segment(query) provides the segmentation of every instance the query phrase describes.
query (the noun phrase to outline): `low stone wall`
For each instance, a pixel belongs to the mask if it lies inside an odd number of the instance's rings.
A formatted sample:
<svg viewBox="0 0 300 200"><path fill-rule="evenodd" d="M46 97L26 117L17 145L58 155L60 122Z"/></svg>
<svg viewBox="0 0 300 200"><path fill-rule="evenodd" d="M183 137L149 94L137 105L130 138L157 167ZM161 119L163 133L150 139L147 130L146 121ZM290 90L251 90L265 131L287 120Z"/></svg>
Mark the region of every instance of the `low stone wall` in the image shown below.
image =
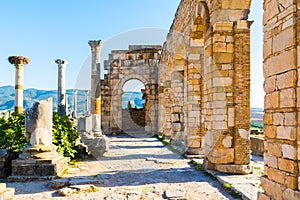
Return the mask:
<svg viewBox="0 0 300 200"><path fill-rule="evenodd" d="M253 155L262 156L263 156L264 152L264 138L252 137L251 138L251 150Z"/></svg>

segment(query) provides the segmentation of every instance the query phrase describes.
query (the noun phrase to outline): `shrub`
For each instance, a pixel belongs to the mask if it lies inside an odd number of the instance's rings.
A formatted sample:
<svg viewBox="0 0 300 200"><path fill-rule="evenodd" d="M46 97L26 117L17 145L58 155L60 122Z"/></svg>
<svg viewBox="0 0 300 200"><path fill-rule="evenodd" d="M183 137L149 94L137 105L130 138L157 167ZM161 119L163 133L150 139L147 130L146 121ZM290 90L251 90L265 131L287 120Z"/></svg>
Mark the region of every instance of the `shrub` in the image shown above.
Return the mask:
<svg viewBox="0 0 300 200"><path fill-rule="evenodd" d="M76 141L79 137L79 135L75 127L72 123L72 121L67 117L69 116L60 116L56 113L54 111L53 116L53 128L52 132L53 144L54 144L58 146L58 150L57 151L62 154L66 157L71 157L69 158L74 159L77 152L75 149L75 145Z"/></svg>
<svg viewBox="0 0 300 200"><path fill-rule="evenodd" d="M20 153L20 148L27 144L26 139L24 135L24 124L25 120L24 119L24 115L13 113L11 116L6 119L5 117L0 118L0 149L7 149L12 151L13 152Z"/></svg>
<svg viewBox="0 0 300 200"><path fill-rule="evenodd" d="M57 113L53 113L53 125L52 136L53 142L58 148L58 152L62 154L66 157L70 157L71 159L75 158L76 151L75 148L75 144L78 137L79 139L79 135L71 120L66 116L60 116L59 117ZM25 125L24 115L16 114L18 113L13 113L8 119L0 118L0 149L8 149L14 152L21 153L21 147L27 144L26 139L24 133L24 123Z"/></svg>

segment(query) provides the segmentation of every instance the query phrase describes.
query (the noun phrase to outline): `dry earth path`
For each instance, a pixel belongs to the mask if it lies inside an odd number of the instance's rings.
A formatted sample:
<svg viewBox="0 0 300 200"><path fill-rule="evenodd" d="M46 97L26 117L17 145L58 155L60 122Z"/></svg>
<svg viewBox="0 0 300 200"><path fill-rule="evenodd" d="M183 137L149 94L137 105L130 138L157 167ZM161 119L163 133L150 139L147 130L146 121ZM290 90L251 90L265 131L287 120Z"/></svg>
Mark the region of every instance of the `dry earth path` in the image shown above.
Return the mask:
<svg viewBox="0 0 300 200"><path fill-rule="evenodd" d="M233 199L222 186L218 181L213 179L204 172L195 169L190 163L190 161L171 151L158 140L153 137L110 137L110 150L102 159L82 161L77 163L69 168L67 173L61 179L55 180L59 183L67 183L70 185L81 185L91 184L97 187L98 191L96 192L79 193L64 197L58 194L57 190L49 187L53 181L34 182L22 183L7 183L7 187L14 187L16 191L15 200L22 200L63 199L95 199L118 200L133 200L144 199L148 200L171 199L183 199L204 200L209 199L213 200L226 199Z"/></svg>

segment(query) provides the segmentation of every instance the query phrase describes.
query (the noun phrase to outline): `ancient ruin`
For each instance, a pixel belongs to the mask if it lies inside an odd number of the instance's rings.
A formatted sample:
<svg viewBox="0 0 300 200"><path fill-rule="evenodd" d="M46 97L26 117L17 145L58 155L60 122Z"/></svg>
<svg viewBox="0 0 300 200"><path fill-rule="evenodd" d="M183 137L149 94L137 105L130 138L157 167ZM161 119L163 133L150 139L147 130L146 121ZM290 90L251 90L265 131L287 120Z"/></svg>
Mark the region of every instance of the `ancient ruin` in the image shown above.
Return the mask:
<svg viewBox="0 0 300 200"><path fill-rule="evenodd" d="M60 59L56 59L55 62L58 66L58 91L57 89L58 95L58 100L57 111L59 116L62 116L67 114L67 101L66 90L65 81L66 77L65 73L66 67L68 63L66 60Z"/></svg>
<svg viewBox="0 0 300 200"><path fill-rule="evenodd" d="M92 55L90 116L88 110L88 91L85 97L85 117L79 119L79 130L83 135L83 140L89 147L94 157L99 158L108 150L108 140L103 134L117 134L131 131L124 122L124 118L137 124L137 119L141 120L139 131L152 134L158 134L175 146L179 146L185 155L198 155L204 157L204 169L231 174L252 174L250 143L250 29L253 22L248 20L250 10L251 0L182 0L179 6L165 42L163 46L151 45L130 45L127 50L112 50L103 67L107 72L101 81L100 76L100 64L101 40L89 41ZM265 0L263 6L264 43L263 62L265 99L264 106L264 147L259 146L264 152L264 174L261 178L261 184L264 191L258 194L258 200L285 199L300 199L300 131L299 127L300 119L300 71L300 36L299 20L300 12L300 2L290 0ZM32 146L24 149L19 159L13 162L13 177L43 177L57 174L51 165L36 161L55 151L47 149L52 144L49 135L52 129L38 126L29 131L30 121L27 121L26 135ZM142 112L136 118L132 113L124 115L122 107L123 86L127 81L136 79L142 82L145 86L143 97L145 101ZM8 61L16 66L16 89L15 112L22 113L22 67L30 61L24 57L10 57ZM64 98L59 99L60 112L65 114ZM58 164L60 170L66 165L62 157L62 162ZM59 82L59 96L63 94L62 87ZM50 119L42 119L50 127ZM48 169L52 169L51 174L44 174ZM56 60L57 65L62 66L62 61Z"/></svg>
<svg viewBox="0 0 300 200"><path fill-rule="evenodd" d="M21 56L10 56L8 59L9 62L14 65L16 69L15 76L15 112L20 114L23 113L23 74L24 66L28 64L29 64L30 60L28 58Z"/></svg>
<svg viewBox="0 0 300 200"><path fill-rule="evenodd" d="M248 20L251 1L223 0L216 1L208 0L182 0L178 8L172 25L166 41L162 49L152 50L152 57L143 56L144 52L149 51L147 47L131 47L127 50L121 51L112 51L109 60L105 62L105 68L108 72L102 82L101 92L102 100L102 127L109 127L108 132L113 132L122 130L120 99L122 86L125 82L131 79L141 80L146 86L147 101L145 110L152 113L147 114L146 131L157 131L165 138L169 138L174 144L181 145L187 154L200 154L205 155L205 164L206 168L228 173L248 174L252 171L250 163L250 29L252 22ZM299 151L297 121L299 103L297 100L300 92L298 88L298 64L298 25L299 5L294 1L264 1L264 45L265 109L264 123L265 127L265 175L261 179L264 193L259 194L259 199L294 199L299 198ZM151 70L151 65L155 65L151 74L154 81L149 81L145 66ZM153 105L153 110L149 109Z"/></svg>
<svg viewBox="0 0 300 200"><path fill-rule="evenodd" d="M18 159L12 161L12 176L8 177L8 180L13 181L41 180L47 180L52 179L61 173L67 166L67 159L58 153L56 152L57 148L52 142L52 99L40 101L35 103L32 108L26 110L25 115L25 132L26 140L30 145L26 146L22 148L22 154L20 154Z"/></svg>

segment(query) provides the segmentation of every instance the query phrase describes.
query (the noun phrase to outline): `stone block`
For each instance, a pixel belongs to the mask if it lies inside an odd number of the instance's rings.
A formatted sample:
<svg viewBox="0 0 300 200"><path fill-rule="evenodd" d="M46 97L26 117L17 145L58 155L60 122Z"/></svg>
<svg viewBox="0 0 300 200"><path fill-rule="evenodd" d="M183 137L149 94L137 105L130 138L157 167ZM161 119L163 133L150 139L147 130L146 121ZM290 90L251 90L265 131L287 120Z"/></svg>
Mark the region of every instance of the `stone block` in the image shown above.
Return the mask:
<svg viewBox="0 0 300 200"><path fill-rule="evenodd" d="M201 137L199 136L188 136L186 142L186 146L190 148L197 148L201 147Z"/></svg>
<svg viewBox="0 0 300 200"><path fill-rule="evenodd" d="M284 125L288 126L292 126L296 125L296 113L285 113L284 124Z"/></svg>
<svg viewBox="0 0 300 200"><path fill-rule="evenodd" d="M234 160L234 149L232 148L228 148L230 149L213 149L208 155L208 160L212 163L219 164L223 164L232 163Z"/></svg>
<svg viewBox="0 0 300 200"><path fill-rule="evenodd" d="M216 77L214 78L213 79L213 87L224 87L231 86L233 82L231 77Z"/></svg>
<svg viewBox="0 0 300 200"><path fill-rule="evenodd" d="M273 49L273 53L275 53L283 50L294 45L295 45L296 40L295 33L295 29L292 27L289 28L281 31L280 32L280 33L275 36L274 37Z"/></svg>
<svg viewBox="0 0 300 200"><path fill-rule="evenodd" d="M292 50L285 51L274 57L267 59L264 65L264 77L268 77L271 76L295 69L296 65L296 53L294 49L290 49ZM281 41L277 41L275 42L279 42Z"/></svg>
<svg viewBox="0 0 300 200"><path fill-rule="evenodd" d="M269 198L266 194L259 192L258 195L257 200L271 200L270 197Z"/></svg>
<svg viewBox="0 0 300 200"><path fill-rule="evenodd" d="M267 175L269 179L281 184L284 184L285 180L285 175L280 171L276 169L265 166L264 170L266 175Z"/></svg>
<svg viewBox="0 0 300 200"><path fill-rule="evenodd" d="M212 124L212 129L217 130L222 130L227 129L227 123L224 121L213 121Z"/></svg>
<svg viewBox="0 0 300 200"><path fill-rule="evenodd" d="M215 169L220 172L224 173L233 174L240 174L244 175L252 173L253 169L253 167L249 165L216 165Z"/></svg>
<svg viewBox="0 0 300 200"><path fill-rule="evenodd" d="M280 158L278 158L278 167L279 169L284 171L287 172L294 174L296 174L298 170L297 166L297 162L296 161Z"/></svg>
<svg viewBox="0 0 300 200"><path fill-rule="evenodd" d="M279 157L283 156L282 155L281 146L279 143L267 143L267 147L265 144L265 148L267 149L267 153L274 156Z"/></svg>
<svg viewBox="0 0 300 200"><path fill-rule="evenodd" d="M265 104L265 109L276 108L280 107L279 106L279 92L275 92L265 95L265 99L264 106Z"/></svg>
<svg viewBox="0 0 300 200"><path fill-rule="evenodd" d="M277 126L266 125L264 128L264 131L265 137L270 138L276 138L277 132Z"/></svg>
<svg viewBox="0 0 300 200"><path fill-rule="evenodd" d="M270 155L266 153L264 153L264 161L265 165L270 166L268 167L276 168L274 169L278 168L277 157L275 156Z"/></svg>
<svg viewBox="0 0 300 200"><path fill-rule="evenodd" d="M233 58L233 57L232 53L214 53L213 60L214 58L214 63L217 64L227 64L232 62Z"/></svg>
<svg viewBox="0 0 300 200"><path fill-rule="evenodd" d="M280 91L280 107L294 107L295 105L295 100L296 96L294 87L289 89L285 89Z"/></svg>
<svg viewBox="0 0 300 200"><path fill-rule="evenodd" d="M296 86L297 78L297 74L296 70L291 70L293 71L289 71L285 73L278 75L277 76L276 82L277 88L281 90L281 89L290 88Z"/></svg>
<svg viewBox="0 0 300 200"><path fill-rule="evenodd" d="M284 139L294 141L296 140L296 128L294 127L282 126L278 126L277 129L277 138L280 139Z"/></svg>
<svg viewBox="0 0 300 200"><path fill-rule="evenodd" d="M251 137L250 140L252 154L259 156L263 156L264 152L265 148L264 150L264 143L262 138L259 138Z"/></svg>
<svg viewBox="0 0 300 200"><path fill-rule="evenodd" d="M296 147L292 146L293 145L283 144L282 147L282 154L284 158L288 158L293 160L294 159L296 158Z"/></svg>
<svg viewBox="0 0 300 200"><path fill-rule="evenodd" d="M285 118L283 113L274 113L273 116L273 124L276 125L284 125L284 118Z"/></svg>
<svg viewBox="0 0 300 200"><path fill-rule="evenodd" d="M300 193L299 191L288 188L283 192L283 200L290 200L295 199L293 200L300 199Z"/></svg>
<svg viewBox="0 0 300 200"><path fill-rule="evenodd" d="M273 92L276 91L276 76L272 76L272 77L265 78L264 85L264 91L268 94Z"/></svg>
<svg viewBox="0 0 300 200"><path fill-rule="evenodd" d="M109 139L105 136L97 136L95 137L88 134L86 134L82 136L82 141L88 148L88 152L89 152L97 159L103 156L103 154L109 150Z"/></svg>

